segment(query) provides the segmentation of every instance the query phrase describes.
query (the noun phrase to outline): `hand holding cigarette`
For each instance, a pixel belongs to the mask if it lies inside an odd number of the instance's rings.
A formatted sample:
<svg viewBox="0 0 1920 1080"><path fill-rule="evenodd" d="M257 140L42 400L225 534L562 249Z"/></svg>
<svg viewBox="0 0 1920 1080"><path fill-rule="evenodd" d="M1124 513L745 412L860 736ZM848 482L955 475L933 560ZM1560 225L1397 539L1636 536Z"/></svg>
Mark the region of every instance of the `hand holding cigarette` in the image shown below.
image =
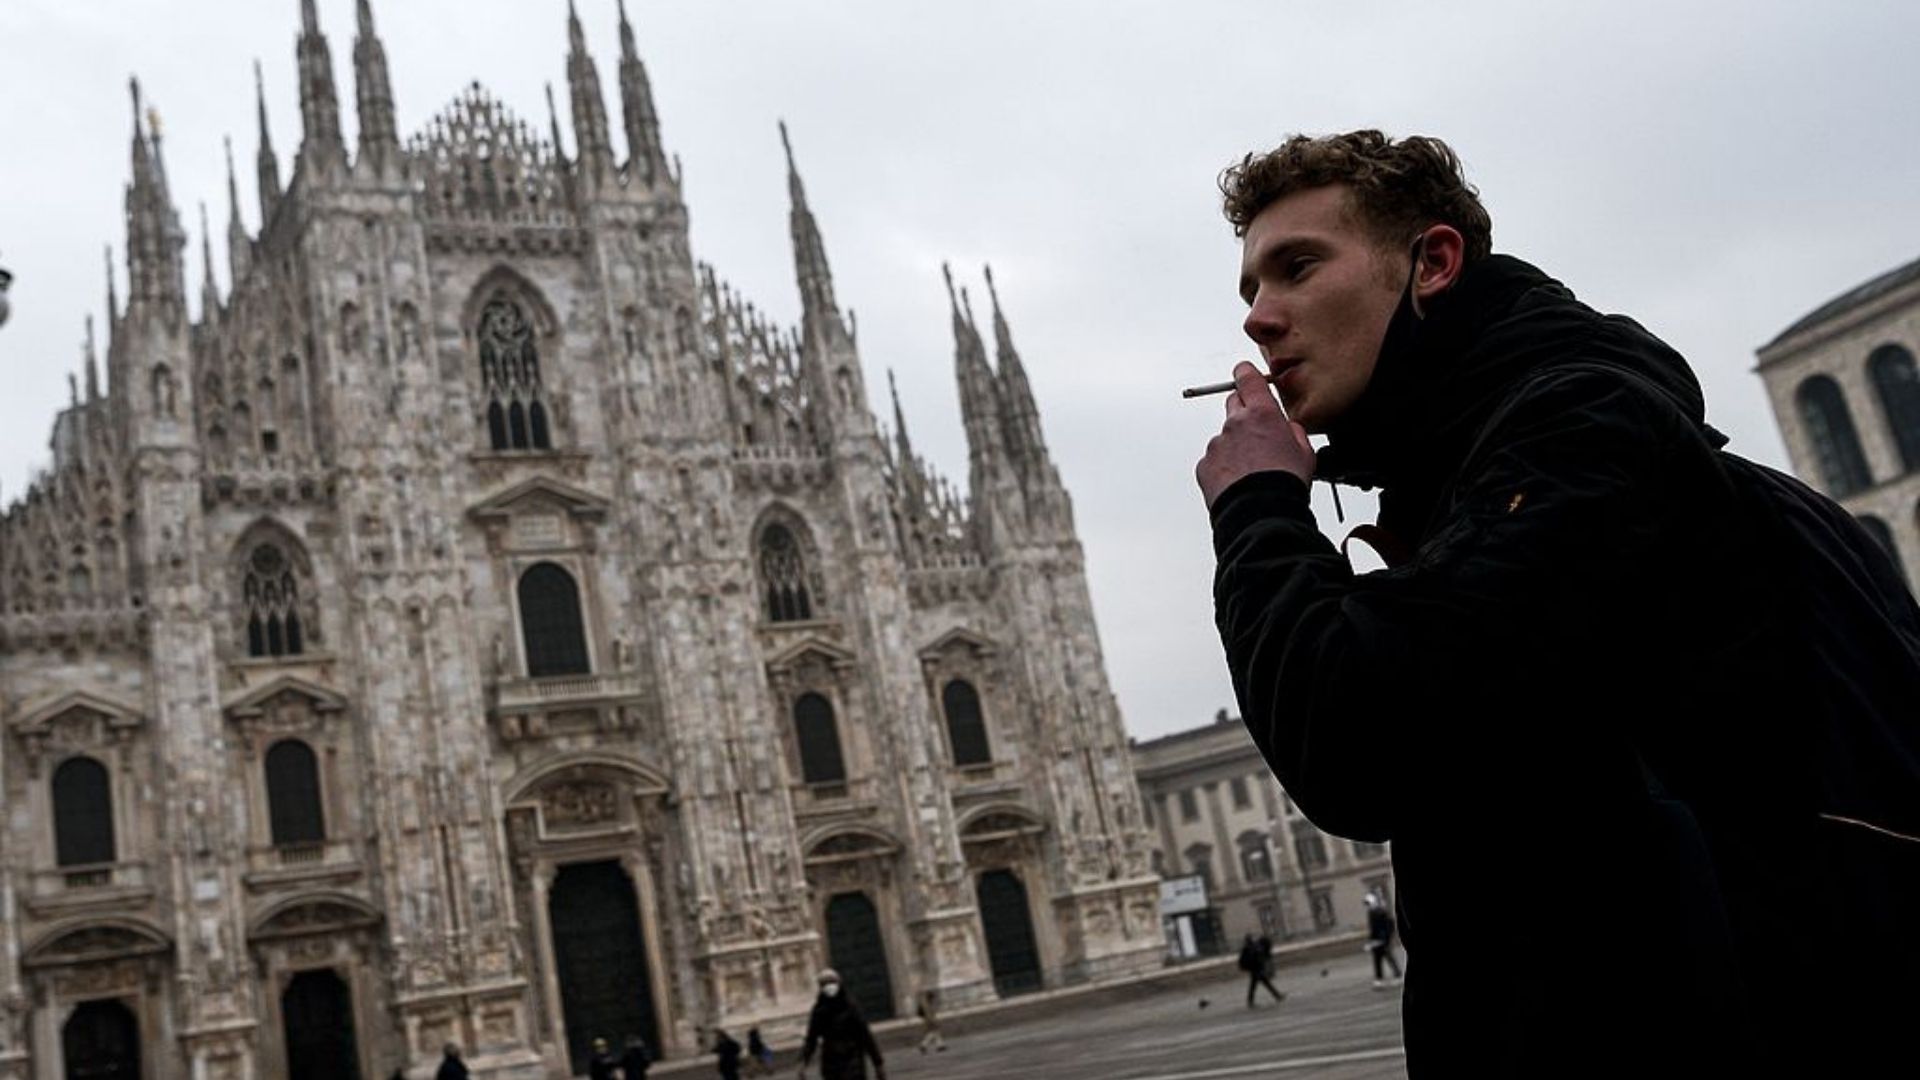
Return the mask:
<svg viewBox="0 0 1920 1080"><path fill-rule="evenodd" d="M1222 390L1205 387L1194 388L1187 396L1237 390L1228 401L1222 431L1212 439L1196 468L1196 478L1209 508L1233 483L1256 472L1285 471L1310 484L1315 468L1315 454L1305 429L1287 416L1271 388L1272 378L1245 360L1234 367L1235 380Z"/></svg>

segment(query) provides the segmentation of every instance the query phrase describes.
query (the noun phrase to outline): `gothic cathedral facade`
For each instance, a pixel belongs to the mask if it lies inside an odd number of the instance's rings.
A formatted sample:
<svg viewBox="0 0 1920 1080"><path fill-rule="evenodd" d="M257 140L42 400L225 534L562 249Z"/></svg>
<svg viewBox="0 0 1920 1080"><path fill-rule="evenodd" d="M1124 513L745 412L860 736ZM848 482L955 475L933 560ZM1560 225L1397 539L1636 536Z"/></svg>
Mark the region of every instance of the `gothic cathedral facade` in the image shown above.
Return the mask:
<svg viewBox="0 0 1920 1080"><path fill-rule="evenodd" d="M476 83L410 140L397 133L385 55L365 0L352 53L360 136L349 152L326 38L306 0L298 56L303 134L285 185L261 115L259 232L246 229L230 179L229 292L208 277L190 318L180 229L155 127L136 114L126 209L126 303L110 291L104 391L89 344L84 385L54 423L54 465L0 521L0 914L0 1078L427 1076L450 1041L480 1076L545 1077L579 1072L592 1039L638 1035L670 1054L695 1053L702 1029L797 1031L823 965L837 966L870 1017L904 1015L927 988L948 1008L1158 965L1163 942L1127 742L1101 656L1073 516L996 295L988 346L963 289L951 305L969 462L966 499L915 455L898 412L883 433L790 149L791 234L803 315L798 329L775 327L690 255L686 209L624 10L618 83L626 156L618 160L596 68L569 12L572 155L514 118Z"/></svg>

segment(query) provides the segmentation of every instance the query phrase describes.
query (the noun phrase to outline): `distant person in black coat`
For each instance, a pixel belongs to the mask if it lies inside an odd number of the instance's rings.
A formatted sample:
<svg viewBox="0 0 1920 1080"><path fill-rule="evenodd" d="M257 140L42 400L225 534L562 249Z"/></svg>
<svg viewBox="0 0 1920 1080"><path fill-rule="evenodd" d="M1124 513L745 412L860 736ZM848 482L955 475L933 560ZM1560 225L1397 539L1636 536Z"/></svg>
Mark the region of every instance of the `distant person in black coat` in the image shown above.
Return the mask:
<svg viewBox="0 0 1920 1080"><path fill-rule="evenodd" d="M1365 897L1368 915L1369 942L1368 947L1372 957L1374 972L1374 986L1385 986L1383 964L1391 967L1394 979L1399 980L1403 977L1401 968L1392 951L1392 943L1395 931L1394 920L1378 893L1370 892Z"/></svg>
<svg viewBox="0 0 1920 1080"><path fill-rule="evenodd" d="M456 1043L449 1042L443 1046L443 1059L435 1074L435 1080L469 1080L471 1074L461 1059L461 1047Z"/></svg>
<svg viewBox="0 0 1920 1080"><path fill-rule="evenodd" d="M639 1035L629 1035L626 1040L625 1049L620 1062L624 1080L645 1080L652 1061L648 1046Z"/></svg>
<svg viewBox="0 0 1920 1080"><path fill-rule="evenodd" d="M1239 968L1248 974L1247 1007L1252 1009L1255 1005L1256 988L1264 986L1277 1002L1283 1001L1285 995L1274 987L1270 979L1268 968L1269 961L1252 934L1247 934L1238 961Z"/></svg>
<svg viewBox="0 0 1920 1080"><path fill-rule="evenodd" d="M742 1051L742 1046L738 1041L730 1037L724 1030L716 1029L713 1050L716 1055L718 1074L723 1080L739 1080Z"/></svg>

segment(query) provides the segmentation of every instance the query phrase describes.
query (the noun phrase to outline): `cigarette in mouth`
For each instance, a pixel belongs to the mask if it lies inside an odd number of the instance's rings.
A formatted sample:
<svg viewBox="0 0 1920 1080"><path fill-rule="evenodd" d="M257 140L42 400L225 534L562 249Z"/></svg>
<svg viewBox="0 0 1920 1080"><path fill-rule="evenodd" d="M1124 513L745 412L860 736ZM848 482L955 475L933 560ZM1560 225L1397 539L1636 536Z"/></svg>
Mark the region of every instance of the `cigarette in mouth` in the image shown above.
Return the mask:
<svg viewBox="0 0 1920 1080"><path fill-rule="evenodd" d="M1237 385L1236 381L1230 380L1222 382L1186 388L1181 391L1182 399L1188 399L1213 395L1233 391ZM1269 374L1262 376L1264 381L1271 385L1275 380L1275 376Z"/></svg>

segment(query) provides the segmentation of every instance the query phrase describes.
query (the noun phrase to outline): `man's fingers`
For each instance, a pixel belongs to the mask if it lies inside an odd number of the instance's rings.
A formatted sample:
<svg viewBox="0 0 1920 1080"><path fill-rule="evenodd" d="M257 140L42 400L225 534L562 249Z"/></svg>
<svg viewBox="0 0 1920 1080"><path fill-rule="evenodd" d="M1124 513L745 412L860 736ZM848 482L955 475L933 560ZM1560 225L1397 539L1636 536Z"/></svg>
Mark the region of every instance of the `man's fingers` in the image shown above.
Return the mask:
<svg viewBox="0 0 1920 1080"><path fill-rule="evenodd" d="M1239 399L1242 404L1251 409L1280 408L1264 375L1253 363L1242 361L1235 365L1233 372L1236 390L1232 396Z"/></svg>

